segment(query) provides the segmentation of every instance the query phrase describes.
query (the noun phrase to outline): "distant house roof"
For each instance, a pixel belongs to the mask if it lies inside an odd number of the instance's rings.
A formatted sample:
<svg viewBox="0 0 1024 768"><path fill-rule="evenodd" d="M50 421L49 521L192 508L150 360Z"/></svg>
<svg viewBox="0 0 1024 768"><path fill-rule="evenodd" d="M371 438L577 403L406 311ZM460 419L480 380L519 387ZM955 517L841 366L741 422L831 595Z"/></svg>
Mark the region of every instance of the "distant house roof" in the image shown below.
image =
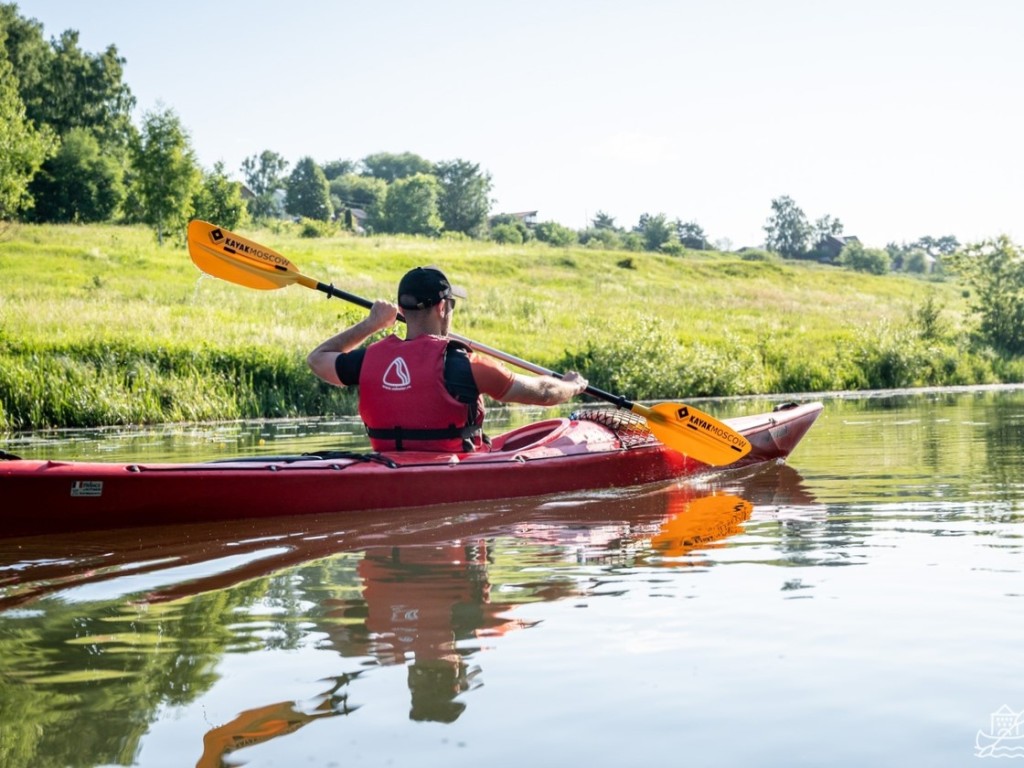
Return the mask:
<svg viewBox="0 0 1024 768"><path fill-rule="evenodd" d="M366 232L367 227L368 215L365 210L358 208L346 208L339 215L343 218L345 225L357 233L362 234Z"/></svg>
<svg viewBox="0 0 1024 768"><path fill-rule="evenodd" d="M815 249L819 254L819 258L827 262L834 262L838 257L844 246L850 243L860 243L859 239L855 236L835 235L826 235Z"/></svg>
<svg viewBox="0 0 1024 768"><path fill-rule="evenodd" d="M829 235L825 237L825 242L831 243L839 246L840 248L845 245L852 242L860 242L858 237L852 235L848 236L842 235Z"/></svg>
<svg viewBox="0 0 1024 768"><path fill-rule="evenodd" d="M520 220L525 224L529 226L535 225L537 222L538 211L534 210L532 211L509 212L502 213L491 217L492 222L500 216L511 216Z"/></svg>

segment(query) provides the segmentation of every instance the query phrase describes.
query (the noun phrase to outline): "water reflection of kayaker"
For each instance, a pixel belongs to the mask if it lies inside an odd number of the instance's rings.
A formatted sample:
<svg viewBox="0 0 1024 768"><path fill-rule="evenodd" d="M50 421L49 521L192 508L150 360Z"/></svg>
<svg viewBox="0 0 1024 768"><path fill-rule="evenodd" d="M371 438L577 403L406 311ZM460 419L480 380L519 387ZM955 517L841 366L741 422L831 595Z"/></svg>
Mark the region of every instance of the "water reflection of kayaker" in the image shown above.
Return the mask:
<svg viewBox="0 0 1024 768"><path fill-rule="evenodd" d="M482 672L472 659L485 640L539 623L510 615L525 599L503 602L492 600L492 569L496 559L491 536L446 539L433 529L423 542L365 548L356 568L361 586L359 596L322 599L323 630L332 646L345 658L373 657L381 666L406 666L410 720L452 724L464 713L468 701L461 695L481 685ZM593 512L581 504L572 523L525 519L516 525L517 537L559 547L551 548L556 562L579 545L581 535L591 534L594 557L613 557L624 548L644 541L649 555L664 565L694 565L684 559L694 550L710 548L741 529L754 507L747 499L728 493L697 495L687 486L673 486L639 497L595 503ZM338 677L330 690L307 702L280 702L247 710L230 722L211 730L204 739L204 759L196 767L217 765L231 751L291 733L314 719L352 713L359 705L348 701L348 685L371 668L365 667L357 673ZM530 581L528 602L554 602L585 594L587 588L570 579ZM508 564L499 557L499 587L510 584Z"/></svg>
<svg viewBox="0 0 1024 768"><path fill-rule="evenodd" d="M398 288L398 306L380 299L374 303L367 317L320 344L306 358L314 373L329 384L360 387L359 410L374 450L433 450L456 452L480 448L485 443L482 430L484 415L483 394L501 402L549 406L563 403L587 389L587 379L572 371L559 378L549 375L531 376L515 373L497 360L476 353L448 337L457 298L465 298L465 291L452 285L438 268L418 266L403 277ZM359 347L373 334L394 327L400 306L408 327L405 340L393 334L366 347Z"/></svg>
<svg viewBox="0 0 1024 768"><path fill-rule="evenodd" d="M455 697L470 689L477 670L470 670L457 643L483 634L493 636L524 626L524 622L502 616L511 606L491 603L487 569L488 545L484 540L470 544L455 543L433 546L387 547L368 549L357 567L363 585L362 600L326 601L327 615L331 619L360 617L364 620L354 625L346 621L328 630L333 643L344 656L371 655L384 665L407 664L411 700L410 719L452 723L466 706Z"/></svg>

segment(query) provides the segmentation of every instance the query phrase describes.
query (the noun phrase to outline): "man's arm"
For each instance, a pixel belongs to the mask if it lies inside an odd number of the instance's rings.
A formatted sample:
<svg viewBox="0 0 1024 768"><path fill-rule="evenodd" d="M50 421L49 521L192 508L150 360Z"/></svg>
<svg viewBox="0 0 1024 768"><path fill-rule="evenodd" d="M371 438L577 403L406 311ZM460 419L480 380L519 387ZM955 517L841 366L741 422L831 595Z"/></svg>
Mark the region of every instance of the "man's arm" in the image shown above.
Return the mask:
<svg viewBox="0 0 1024 768"><path fill-rule="evenodd" d="M477 390L499 402L547 406L561 404L582 393L588 385L588 381L576 372L567 372L563 378L548 375L534 376L514 373L498 360L472 352L471 356L473 377Z"/></svg>
<svg viewBox="0 0 1024 768"><path fill-rule="evenodd" d="M500 400L504 402L549 406L563 403L582 393L588 386L587 380L577 373L570 371L561 378L547 375L535 376L515 374L513 381L507 392Z"/></svg>
<svg viewBox="0 0 1024 768"><path fill-rule="evenodd" d="M398 310L396 306L387 301L377 300L373 305L367 317L325 341L307 355L307 363L315 374L324 381L337 386L343 386L336 371L336 363L339 355L355 349L374 333L393 326L396 322Z"/></svg>

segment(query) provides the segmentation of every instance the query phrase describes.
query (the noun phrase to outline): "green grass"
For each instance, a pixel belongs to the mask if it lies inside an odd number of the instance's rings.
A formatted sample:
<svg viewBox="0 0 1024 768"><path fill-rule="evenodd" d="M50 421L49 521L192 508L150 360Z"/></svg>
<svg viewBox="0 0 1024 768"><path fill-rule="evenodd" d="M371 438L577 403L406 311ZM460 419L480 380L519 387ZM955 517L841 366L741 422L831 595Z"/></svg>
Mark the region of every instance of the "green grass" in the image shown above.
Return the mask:
<svg viewBox="0 0 1024 768"><path fill-rule="evenodd" d="M306 239L287 226L242 233L286 255L304 274L366 298L392 297L398 278L413 265L437 264L470 292L469 300L458 305L455 332L549 368L578 367L599 387L637 399L926 385L985 383L1019 376L1018 367L966 346L970 324L960 285L894 275L877 277L819 265L778 261L748 261L722 253L688 253L681 257L572 248L397 237ZM259 292L200 275L183 246L157 246L151 231L127 226L9 226L0 236L0 428L10 429L353 412L353 394L320 384L304 367L307 350L363 315L365 310L299 286ZM914 315L930 300L941 306L943 333L924 335ZM628 257L633 268L619 266Z"/></svg>

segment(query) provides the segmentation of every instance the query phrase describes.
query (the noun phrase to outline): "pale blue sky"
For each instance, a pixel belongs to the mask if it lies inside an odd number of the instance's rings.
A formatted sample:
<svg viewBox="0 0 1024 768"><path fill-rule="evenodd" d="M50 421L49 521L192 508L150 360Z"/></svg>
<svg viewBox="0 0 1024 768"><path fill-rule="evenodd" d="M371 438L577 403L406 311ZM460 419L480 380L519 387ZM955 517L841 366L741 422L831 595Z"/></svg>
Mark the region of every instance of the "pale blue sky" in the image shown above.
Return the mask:
<svg viewBox="0 0 1024 768"><path fill-rule="evenodd" d="M138 100L138 115L162 103L178 112L205 167L221 159L238 179L241 159L269 148L293 163L307 154L320 161L410 150L433 161L465 158L493 174L495 212L528 210L579 229L601 209L629 227L646 211L698 222L712 239L727 238L737 247L761 242L772 198L791 195L812 220L829 213L870 246L952 233L964 242L1005 234L1024 239L1024 51L1024 3L1016 0L675 0L586 1L388 0L178 0L169 4L134 0L23 0L19 12L42 21L47 38L77 28L84 49L97 53L113 42L127 60L125 78Z"/></svg>

